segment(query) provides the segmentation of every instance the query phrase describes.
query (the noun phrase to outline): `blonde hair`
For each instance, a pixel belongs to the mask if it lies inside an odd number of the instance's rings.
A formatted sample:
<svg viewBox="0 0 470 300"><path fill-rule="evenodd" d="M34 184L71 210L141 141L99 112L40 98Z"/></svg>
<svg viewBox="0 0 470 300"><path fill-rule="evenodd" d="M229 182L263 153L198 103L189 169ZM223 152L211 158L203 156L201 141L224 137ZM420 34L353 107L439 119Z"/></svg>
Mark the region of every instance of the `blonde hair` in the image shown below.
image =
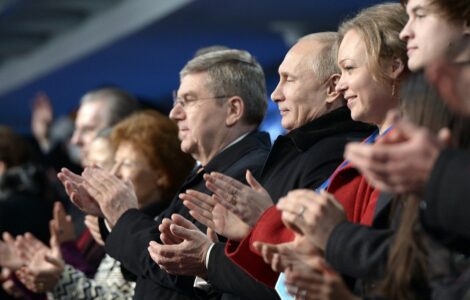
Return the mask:
<svg viewBox="0 0 470 300"><path fill-rule="evenodd" d="M372 6L361 11L353 18L345 21L339 26L338 35L339 33L338 44L339 45L348 31L353 30L357 32L363 39L365 43L368 66L374 79L384 82L389 79L384 71L384 63L395 57L400 59L406 67L407 60L406 43L399 39L399 34L407 22L408 18L404 7L397 3L386 3Z"/></svg>

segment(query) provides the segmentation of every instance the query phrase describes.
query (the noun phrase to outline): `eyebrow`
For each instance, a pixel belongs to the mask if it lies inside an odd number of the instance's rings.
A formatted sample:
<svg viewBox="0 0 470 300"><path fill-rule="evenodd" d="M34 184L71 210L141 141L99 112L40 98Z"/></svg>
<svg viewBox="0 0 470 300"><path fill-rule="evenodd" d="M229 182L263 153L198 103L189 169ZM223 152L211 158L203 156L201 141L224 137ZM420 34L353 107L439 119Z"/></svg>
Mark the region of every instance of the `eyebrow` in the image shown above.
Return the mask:
<svg viewBox="0 0 470 300"><path fill-rule="evenodd" d="M427 9L426 7L421 5L418 5L414 7L411 10L412 13L415 13L421 10L424 11L428 10Z"/></svg>
<svg viewBox="0 0 470 300"><path fill-rule="evenodd" d="M336 64L340 65L342 65L340 64L348 60L353 60L350 58L345 58L343 59L337 62L339 63Z"/></svg>
<svg viewBox="0 0 470 300"><path fill-rule="evenodd" d="M281 76L288 77L295 77L295 75L293 75L293 74L286 71L279 71L279 75Z"/></svg>

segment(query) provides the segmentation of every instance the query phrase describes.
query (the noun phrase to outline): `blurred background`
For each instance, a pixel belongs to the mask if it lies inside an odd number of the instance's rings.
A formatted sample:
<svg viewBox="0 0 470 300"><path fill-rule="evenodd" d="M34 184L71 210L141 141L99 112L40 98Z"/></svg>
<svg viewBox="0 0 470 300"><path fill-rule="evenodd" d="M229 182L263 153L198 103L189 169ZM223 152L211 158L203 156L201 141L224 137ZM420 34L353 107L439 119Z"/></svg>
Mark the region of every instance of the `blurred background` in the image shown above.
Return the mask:
<svg viewBox="0 0 470 300"><path fill-rule="evenodd" d="M268 93L272 92L278 80L277 69L290 45L303 35L308 33L336 29L339 22L364 7L384 1L372 0L334 0L328 1L296 0L292 1L250 0L224 1L216 0L0 0L0 124L6 125L23 134L30 134L31 105L37 92L45 92L51 99L55 117L72 114L77 107L80 97L88 90L107 85L117 86L130 92L165 113L169 112L172 104L171 93L179 85L179 71L198 48L214 45L221 45L248 50L258 58L266 73ZM269 130L273 139L281 133L279 112L270 101L269 113L262 127Z"/></svg>

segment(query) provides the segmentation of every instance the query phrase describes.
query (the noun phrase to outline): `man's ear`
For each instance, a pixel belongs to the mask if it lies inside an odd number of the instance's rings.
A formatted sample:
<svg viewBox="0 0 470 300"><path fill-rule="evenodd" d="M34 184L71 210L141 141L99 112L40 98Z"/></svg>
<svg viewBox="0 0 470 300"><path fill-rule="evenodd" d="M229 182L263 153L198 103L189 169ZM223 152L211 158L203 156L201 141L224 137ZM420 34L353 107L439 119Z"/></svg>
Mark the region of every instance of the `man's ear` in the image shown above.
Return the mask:
<svg viewBox="0 0 470 300"><path fill-rule="evenodd" d="M329 77L325 83L326 85L326 96L327 94L326 101L329 105L330 104L337 100L341 93L337 91L336 90L336 86L341 76L340 74L334 74Z"/></svg>
<svg viewBox="0 0 470 300"><path fill-rule="evenodd" d="M244 112L244 102L239 96L235 96L230 98L227 100L227 110L226 125L229 127L233 126L239 122L243 116Z"/></svg>

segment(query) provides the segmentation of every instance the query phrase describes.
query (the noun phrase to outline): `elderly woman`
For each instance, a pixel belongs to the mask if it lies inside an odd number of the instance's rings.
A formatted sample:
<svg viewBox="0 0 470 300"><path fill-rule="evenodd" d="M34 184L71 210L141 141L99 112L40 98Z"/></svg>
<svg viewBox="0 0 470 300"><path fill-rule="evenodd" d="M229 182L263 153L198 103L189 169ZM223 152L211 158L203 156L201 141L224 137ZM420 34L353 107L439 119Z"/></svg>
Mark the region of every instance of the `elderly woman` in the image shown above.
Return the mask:
<svg viewBox="0 0 470 300"><path fill-rule="evenodd" d="M137 112L116 125L113 129L111 135L111 140L116 149L112 171L119 179L132 185L137 196L139 208L153 216L166 208L173 194L187 176L194 166L194 161L191 157L180 150L180 143L177 136L177 127L170 119L155 111L147 111ZM48 290L50 299L132 299L134 284L125 280L121 271L120 263L108 256L104 258L94 279L88 279L80 272L68 265L64 265L61 261L61 255L55 242L51 242L52 249L46 257L43 252L48 250L43 247L36 253L32 253L37 244L31 237L26 237L20 240L20 248L29 258L26 270L22 272L21 280L29 287L34 290ZM40 259L41 255L46 259Z"/></svg>

